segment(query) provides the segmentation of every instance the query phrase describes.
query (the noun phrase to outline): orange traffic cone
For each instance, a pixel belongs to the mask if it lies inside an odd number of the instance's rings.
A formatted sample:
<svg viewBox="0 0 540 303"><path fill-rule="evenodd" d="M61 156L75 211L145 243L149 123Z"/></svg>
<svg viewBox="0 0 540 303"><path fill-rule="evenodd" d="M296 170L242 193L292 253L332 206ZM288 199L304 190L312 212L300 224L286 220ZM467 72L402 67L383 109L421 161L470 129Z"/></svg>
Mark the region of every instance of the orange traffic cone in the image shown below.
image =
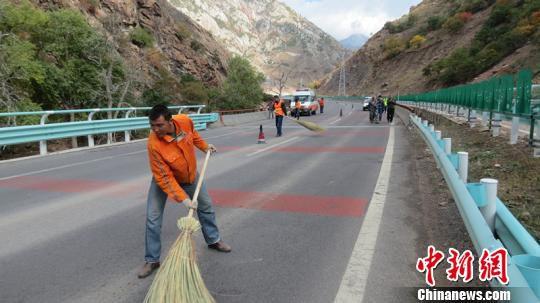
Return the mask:
<svg viewBox="0 0 540 303"><path fill-rule="evenodd" d="M264 144L266 143L262 125L260 125L260 130L258 140L258 144Z"/></svg>

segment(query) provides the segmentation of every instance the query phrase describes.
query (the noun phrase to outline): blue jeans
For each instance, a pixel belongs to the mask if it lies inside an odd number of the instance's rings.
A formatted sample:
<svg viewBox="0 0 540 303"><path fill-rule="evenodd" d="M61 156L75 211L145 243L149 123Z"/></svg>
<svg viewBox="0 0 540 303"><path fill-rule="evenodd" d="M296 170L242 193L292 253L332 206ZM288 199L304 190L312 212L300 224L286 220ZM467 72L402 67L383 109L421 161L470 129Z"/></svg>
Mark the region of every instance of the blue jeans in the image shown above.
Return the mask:
<svg viewBox="0 0 540 303"><path fill-rule="evenodd" d="M167 195L157 184L153 177L152 179L148 195L147 204L146 229L145 240L145 261L150 263L159 262L161 251L161 229L165 204L167 199ZM198 203L197 214L202 227L202 232L207 244L213 244L220 241L220 237L212 204L212 200L207 191L204 180L198 197ZM191 199L194 194L199 175L197 175L194 184L179 184Z"/></svg>
<svg viewBox="0 0 540 303"><path fill-rule="evenodd" d="M282 130L283 116L276 115L275 119L276 119L277 136L281 136L282 134Z"/></svg>

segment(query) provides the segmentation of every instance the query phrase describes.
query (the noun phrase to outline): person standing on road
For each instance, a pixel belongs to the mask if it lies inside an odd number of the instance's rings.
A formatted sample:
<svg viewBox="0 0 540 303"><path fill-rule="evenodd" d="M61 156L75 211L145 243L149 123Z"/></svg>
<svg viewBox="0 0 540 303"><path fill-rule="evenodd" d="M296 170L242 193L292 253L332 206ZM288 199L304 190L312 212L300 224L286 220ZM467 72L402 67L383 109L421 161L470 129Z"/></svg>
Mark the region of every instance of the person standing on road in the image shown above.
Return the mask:
<svg viewBox="0 0 540 303"><path fill-rule="evenodd" d="M322 96L319 100L320 113L322 113L320 114L324 113L324 110L325 102L323 97Z"/></svg>
<svg viewBox="0 0 540 303"><path fill-rule="evenodd" d="M295 103L294 116L298 120L300 119L301 105L301 101L300 103L299 98L300 97L296 96L294 98Z"/></svg>
<svg viewBox="0 0 540 303"><path fill-rule="evenodd" d="M282 135L282 126L284 117L287 113L287 111L285 103L283 99L275 99L275 101L273 105L273 109L275 116L276 125L277 133L277 137L283 136Z"/></svg>
<svg viewBox="0 0 540 303"><path fill-rule="evenodd" d="M387 107L387 119L388 123L392 123L393 121L394 114L395 110L395 107L396 103L395 98L391 97L388 102Z"/></svg>
<svg viewBox="0 0 540 303"><path fill-rule="evenodd" d="M197 172L197 163L195 147L204 152L216 153L215 145L208 144L203 140L195 129L193 121L186 115L181 114L173 116L165 105L160 104L153 107L150 112L149 117L151 132L148 139L147 147L151 170L153 177L151 182L147 200L145 247L145 263L138 273L138 278L145 278L160 266L161 242L161 229L165 204L168 196L177 203L182 203L189 208L194 207L191 200L194 194L199 176ZM196 209L204 238L209 248L222 252L230 252L232 248L221 240L212 203L212 200L203 181L199 194Z"/></svg>
<svg viewBox="0 0 540 303"><path fill-rule="evenodd" d="M377 99L376 107L377 109L378 121L375 122L379 123L382 119L382 115L384 111L384 107L383 100L381 95L379 95Z"/></svg>
<svg viewBox="0 0 540 303"><path fill-rule="evenodd" d="M274 112L273 105L276 100L279 100L279 97L276 95L274 95L272 99L269 101L267 105L268 109L269 119L273 119L274 117Z"/></svg>

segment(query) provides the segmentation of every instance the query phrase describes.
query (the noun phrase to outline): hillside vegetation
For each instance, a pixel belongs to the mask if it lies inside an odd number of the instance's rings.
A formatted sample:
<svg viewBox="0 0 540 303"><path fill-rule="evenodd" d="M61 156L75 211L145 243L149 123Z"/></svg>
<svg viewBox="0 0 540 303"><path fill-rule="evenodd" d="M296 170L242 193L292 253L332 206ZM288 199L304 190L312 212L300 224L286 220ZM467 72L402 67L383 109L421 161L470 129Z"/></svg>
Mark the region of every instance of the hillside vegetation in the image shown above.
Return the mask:
<svg viewBox="0 0 540 303"><path fill-rule="evenodd" d="M11 111L30 111L44 109L66 109L123 106L150 106L158 103L177 104L207 104L211 108L251 108L259 104L263 97L261 86L263 79L245 58L231 57L210 35L164 1L70 1L36 4L29 1L12 1L0 0L0 112ZM239 98L237 86L242 83L255 83ZM36 121L18 119L18 125ZM233 77L226 78L227 73Z"/></svg>
<svg viewBox="0 0 540 303"><path fill-rule="evenodd" d="M433 0L426 0L417 6L412 8L408 14L395 21L386 23L383 29L373 36L366 44L347 61L346 68L348 77L347 88L349 94L372 94L381 93L396 94L400 92L417 92L484 79L496 74L511 73L525 67L533 69L537 78L540 67L540 0L455 0L451 1ZM334 71L322 81L322 89L327 93L336 93L338 87L339 71Z"/></svg>

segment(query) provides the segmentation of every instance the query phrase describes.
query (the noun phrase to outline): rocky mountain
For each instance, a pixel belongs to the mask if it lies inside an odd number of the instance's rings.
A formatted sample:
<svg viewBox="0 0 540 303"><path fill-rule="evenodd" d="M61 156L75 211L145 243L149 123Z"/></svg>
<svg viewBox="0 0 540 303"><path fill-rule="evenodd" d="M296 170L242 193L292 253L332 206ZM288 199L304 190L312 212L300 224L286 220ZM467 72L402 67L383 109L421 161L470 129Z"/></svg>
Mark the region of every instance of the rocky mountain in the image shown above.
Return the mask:
<svg viewBox="0 0 540 303"><path fill-rule="evenodd" d="M213 34L227 49L233 53L245 56L261 71L268 77L267 86L274 86L277 80L287 78L288 85L295 86L301 82L306 85L332 71L336 65L351 53L346 50L333 38L281 2L274 0L224 0L220 1L206 0L169 0L177 9L195 21L201 26Z"/></svg>
<svg viewBox="0 0 540 303"><path fill-rule="evenodd" d="M347 49L354 50L352 51L357 50L362 47L369 38L369 37L366 36L361 34L354 34L352 35L339 41L342 46Z"/></svg>
<svg viewBox="0 0 540 303"><path fill-rule="evenodd" d="M376 94L393 94L425 91L484 79L504 73L513 73L523 68L532 68L536 81L540 81L540 1L530 0L519 1L515 0L496 1L492 0L456 0L452 1L440 0L425 0L418 5L411 7L409 13L397 20L387 23L384 28L371 37L365 45L345 62L347 94L369 95ZM322 86L320 91L329 94L336 94L339 86L339 68L321 80Z"/></svg>
<svg viewBox="0 0 540 303"><path fill-rule="evenodd" d="M190 75L208 85L215 86L222 82L226 74L226 63L230 55L207 31L195 23L187 16L173 8L166 0L102 0L98 1L80 0L35 0L34 2L45 9L72 8L83 12L93 26L107 35L110 40L114 42L117 50L132 68L143 72L144 81L152 81L159 77L159 72L165 70L178 77L185 75ZM144 46L131 42L130 36L135 28L142 28L150 34L154 40L153 45Z"/></svg>

